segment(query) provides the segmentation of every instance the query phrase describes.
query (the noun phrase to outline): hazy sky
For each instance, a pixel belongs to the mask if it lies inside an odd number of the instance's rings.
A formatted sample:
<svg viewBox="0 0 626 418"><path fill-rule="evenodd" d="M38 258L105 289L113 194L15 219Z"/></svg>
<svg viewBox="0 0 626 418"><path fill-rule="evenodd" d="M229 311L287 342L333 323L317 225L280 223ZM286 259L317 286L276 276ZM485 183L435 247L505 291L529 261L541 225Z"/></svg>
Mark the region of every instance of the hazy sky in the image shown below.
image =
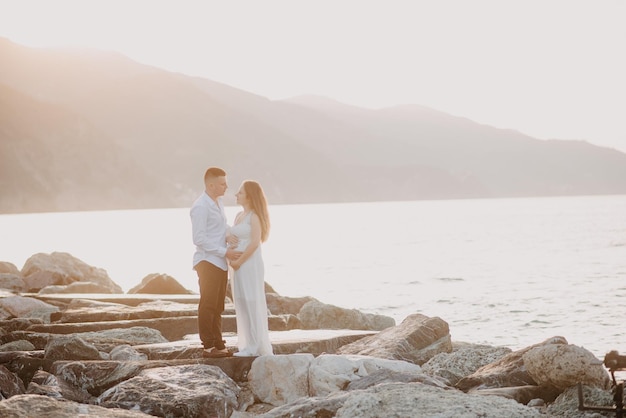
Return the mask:
<svg viewBox="0 0 626 418"><path fill-rule="evenodd" d="M322 95L350 104L373 108L410 103L423 105L490 125L517 130L538 138L580 139L626 152L626 1L622 0L409 0L405 1L333 0L258 0L252 1L170 0L0 0L0 36L28 46L85 46L118 51L135 60L174 71L201 76L276 100L302 94Z"/></svg>

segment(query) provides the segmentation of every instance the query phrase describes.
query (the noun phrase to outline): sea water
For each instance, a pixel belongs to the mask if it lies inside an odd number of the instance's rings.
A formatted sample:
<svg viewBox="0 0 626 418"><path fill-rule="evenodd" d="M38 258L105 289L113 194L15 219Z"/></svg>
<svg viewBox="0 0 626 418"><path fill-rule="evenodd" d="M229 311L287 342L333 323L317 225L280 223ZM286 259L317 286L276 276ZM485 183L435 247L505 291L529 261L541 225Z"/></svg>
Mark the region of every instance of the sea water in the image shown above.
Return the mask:
<svg viewBox="0 0 626 418"><path fill-rule="evenodd" d="M263 247L267 282L282 296L312 296L325 303L390 316L398 323L414 312L442 318L449 324L452 340L503 346L518 349L559 335L601 357L613 348L626 353L626 196L520 198L298 205L271 205L270 210L272 226L270 237ZM67 252L90 265L104 269L126 292L150 273L168 273L188 289L198 292L197 277L191 267L193 250L188 207L171 209L0 215L0 261L8 261L20 268L33 253ZM230 223L240 208L226 207Z"/></svg>

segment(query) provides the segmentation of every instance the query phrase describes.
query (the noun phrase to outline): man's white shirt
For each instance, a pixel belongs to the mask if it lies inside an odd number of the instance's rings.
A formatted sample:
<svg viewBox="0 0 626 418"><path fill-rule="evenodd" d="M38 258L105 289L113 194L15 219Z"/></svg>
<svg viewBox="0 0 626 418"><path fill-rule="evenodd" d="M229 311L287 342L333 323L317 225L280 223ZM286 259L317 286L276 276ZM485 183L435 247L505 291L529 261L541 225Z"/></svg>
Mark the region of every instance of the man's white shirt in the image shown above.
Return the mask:
<svg viewBox="0 0 626 418"><path fill-rule="evenodd" d="M202 261L207 261L226 271L228 267L225 255L227 250L226 243L226 236L228 229L227 221L223 206L219 197L217 203L204 192L194 203L191 208L190 213L192 228L193 242L196 248L193 258L193 267Z"/></svg>

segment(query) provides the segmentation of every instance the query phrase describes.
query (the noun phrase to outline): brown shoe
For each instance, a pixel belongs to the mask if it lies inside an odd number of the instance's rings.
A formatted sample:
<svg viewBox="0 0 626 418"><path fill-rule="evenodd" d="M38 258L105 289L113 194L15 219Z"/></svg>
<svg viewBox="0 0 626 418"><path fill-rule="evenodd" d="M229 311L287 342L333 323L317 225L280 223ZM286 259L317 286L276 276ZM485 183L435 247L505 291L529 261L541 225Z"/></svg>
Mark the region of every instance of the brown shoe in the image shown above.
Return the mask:
<svg viewBox="0 0 626 418"><path fill-rule="evenodd" d="M212 348L204 349L202 355L206 358L219 358L228 357L232 356L232 354L227 348L221 349L221 350L214 347L210 347Z"/></svg>

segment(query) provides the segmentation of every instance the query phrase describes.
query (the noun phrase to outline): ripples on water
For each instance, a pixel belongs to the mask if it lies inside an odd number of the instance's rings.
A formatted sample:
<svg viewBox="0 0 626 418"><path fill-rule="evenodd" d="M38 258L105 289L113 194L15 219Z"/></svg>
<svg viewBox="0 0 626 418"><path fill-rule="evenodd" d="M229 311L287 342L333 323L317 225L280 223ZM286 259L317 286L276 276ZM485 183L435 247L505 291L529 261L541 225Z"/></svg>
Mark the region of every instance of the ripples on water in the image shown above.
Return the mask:
<svg viewBox="0 0 626 418"><path fill-rule="evenodd" d="M453 340L521 348L560 334L573 344L584 346L600 357L613 348L626 353L626 285L626 196L602 196L523 199L501 199L271 206L272 232L263 248L267 281L280 293L287 296L311 295L325 303L393 316L399 324L411 312L440 317L449 323ZM28 257L37 252L67 251L89 264L106 269L112 279L128 290L149 273L168 273L190 289L197 292L197 279L190 267L192 248L188 209L97 212L0 216L0 259L21 266ZM230 207L226 209L231 222L239 208Z"/></svg>

